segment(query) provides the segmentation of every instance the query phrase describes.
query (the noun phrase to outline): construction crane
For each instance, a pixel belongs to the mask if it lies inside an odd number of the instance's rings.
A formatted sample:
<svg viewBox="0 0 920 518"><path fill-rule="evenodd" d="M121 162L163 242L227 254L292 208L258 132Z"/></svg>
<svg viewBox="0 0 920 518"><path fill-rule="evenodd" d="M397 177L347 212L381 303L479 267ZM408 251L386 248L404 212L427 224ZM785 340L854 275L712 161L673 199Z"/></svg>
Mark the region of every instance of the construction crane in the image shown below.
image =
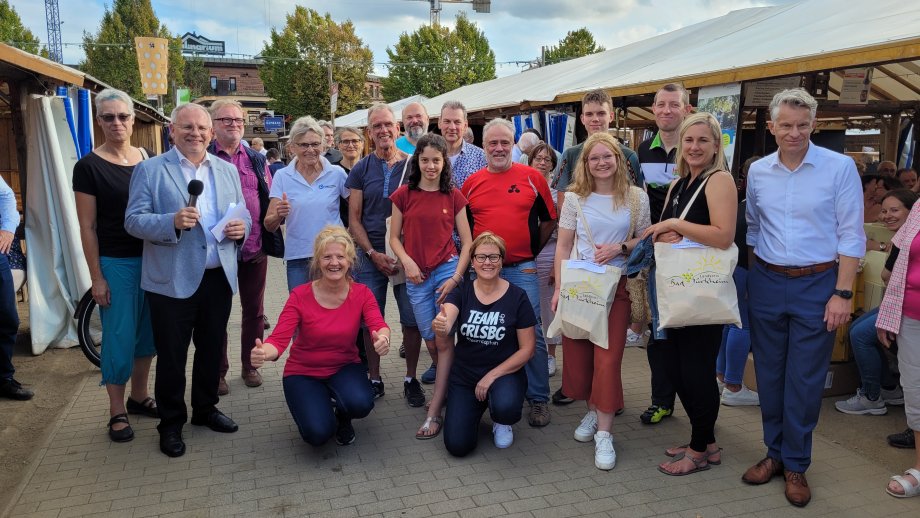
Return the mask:
<svg viewBox="0 0 920 518"><path fill-rule="evenodd" d="M61 23L58 4L58 0L45 0L46 19L48 36L48 46L49 58L53 61L63 64L62 38L61 33Z"/></svg>
<svg viewBox="0 0 920 518"><path fill-rule="evenodd" d="M449 3L453 4L468 3L472 5L475 12L484 13L490 13L490 8L491 0L409 0L412 1L424 1L430 4L430 24L433 26L440 24L440 15L442 8L442 4Z"/></svg>

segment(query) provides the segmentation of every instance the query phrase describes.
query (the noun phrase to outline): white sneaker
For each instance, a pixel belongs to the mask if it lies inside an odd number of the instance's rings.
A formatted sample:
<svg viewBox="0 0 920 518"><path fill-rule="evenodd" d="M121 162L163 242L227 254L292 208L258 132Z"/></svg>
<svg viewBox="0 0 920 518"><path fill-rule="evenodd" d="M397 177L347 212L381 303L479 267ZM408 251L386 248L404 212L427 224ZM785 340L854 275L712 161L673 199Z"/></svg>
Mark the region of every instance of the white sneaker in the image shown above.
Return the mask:
<svg viewBox="0 0 920 518"><path fill-rule="evenodd" d="M495 446L500 449L504 449L510 447L513 442L513 431L511 426L494 423L493 426L493 437Z"/></svg>
<svg viewBox="0 0 920 518"><path fill-rule="evenodd" d="M840 412L852 415L884 415L888 412L884 401L880 396L875 402L868 399L860 387L854 396L844 401L836 401L835 408Z"/></svg>
<svg viewBox="0 0 920 518"><path fill-rule="evenodd" d="M574 432L574 437L577 442L589 442L593 440L597 431L597 415L595 411L588 411L581 421L581 422Z"/></svg>
<svg viewBox="0 0 920 518"><path fill-rule="evenodd" d="M719 392L721 395L724 391L725 387L725 383L717 378L717 383Z"/></svg>
<svg viewBox="0 0 920 518"><path fill-rule="evenodd" d="M616 453L613 445L612 436L609 432L598 431L594 436L595 446L595 465L598 469L605 470L609 470L613 469L616 463Z"/></svg>
<svg viewBox="0 0 920 518"><path fill-rule="evenodd" d="M721 398L721 404L728 406L759 406L759 397L757 393L742 385L741 390L734 392L726 388L722 393Z"/></svg>
<svg viewBox="0 0 920 518"><path fill-rule="evenodd" d="M548 355L548 373L550 377L553 377L556 373L557 369L556 364L556 360L554 356Z"/></svg>
<svg viewBox="0 0 920 518"><path fill-rule="evenodd" d="M886 405L900 406L904 406L904 398L903 389L899 386L892 390L887 390L882 388L880 392L880 399L882 399Z"/></svg>
<svg viewBox="0 0 920 518"><path fill-rule="evenodd" d="M628 328L627 330L625 347L641 347L644 345L644 341L650 336L650 331L646 330L640 333L636 333Z"/></svg>

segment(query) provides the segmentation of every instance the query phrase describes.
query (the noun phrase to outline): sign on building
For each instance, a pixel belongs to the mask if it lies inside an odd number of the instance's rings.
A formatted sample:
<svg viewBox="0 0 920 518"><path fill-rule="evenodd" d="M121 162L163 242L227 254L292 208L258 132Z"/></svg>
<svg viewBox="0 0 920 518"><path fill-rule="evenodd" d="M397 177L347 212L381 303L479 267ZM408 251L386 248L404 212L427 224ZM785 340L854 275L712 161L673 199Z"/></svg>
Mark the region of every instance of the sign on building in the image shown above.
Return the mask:
<svg viewBox="0 0 920 518"><path fill-rule="evenodd" d="M193 32L188 32L181 37L182 45L182 53L190 55L216 55L223 56L225 53L225 42L211 40L203 36L198 35Z"/></svg>

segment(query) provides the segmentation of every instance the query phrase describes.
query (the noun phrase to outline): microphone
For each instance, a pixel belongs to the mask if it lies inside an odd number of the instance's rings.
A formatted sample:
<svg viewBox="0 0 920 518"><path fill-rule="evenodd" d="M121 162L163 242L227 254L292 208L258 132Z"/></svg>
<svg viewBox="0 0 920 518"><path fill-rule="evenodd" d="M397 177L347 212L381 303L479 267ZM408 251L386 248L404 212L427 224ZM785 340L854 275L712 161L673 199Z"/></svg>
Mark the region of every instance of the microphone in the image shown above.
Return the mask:
<svg viewBox="0 0 920 518"><path fill-rule="evenodd" d="M188 207L196 207L198 195L199 197L202 193L204 188L203 182L197 179L192 179L189 183L187 189L189 196ZM191 229L187 228L184 230L187 231Z"/></svg>

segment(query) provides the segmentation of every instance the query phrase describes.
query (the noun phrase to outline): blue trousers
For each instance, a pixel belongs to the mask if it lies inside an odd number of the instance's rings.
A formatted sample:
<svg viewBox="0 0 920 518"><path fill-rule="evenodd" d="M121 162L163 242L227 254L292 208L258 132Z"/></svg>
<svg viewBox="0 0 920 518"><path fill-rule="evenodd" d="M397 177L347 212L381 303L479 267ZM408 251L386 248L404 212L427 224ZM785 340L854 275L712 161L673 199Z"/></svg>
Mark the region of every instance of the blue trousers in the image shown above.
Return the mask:
<svg viewBox="0 0 920 518"><path fill-rule="evenodd" d="M101 362L102 384L125 385L132 375L134 359L156 355L149 305L146 299L146 293L140 288L142 257L116 258L102 256L100 260L102 271L111 291L111 305L107 308L99 307L100 317L103 327Z"/></svg>
<svg viewBox="0 0 920 518"><path fill-rule="evenodd" d="M522 414L522 405L528 382L527 377L518 371L495 379L489 390L486 401L478 401L475 396L474 387L451 383L448 388L444 426L444 440L446 448L451 455L459 457L465 456L474 450L478 444L479 427L482 416L488 407L493 423L511 426L521 420Z"/></svg>
<svg viewBox="0 0 920 518"><path fill-rule="evenodd" d="M537 269L535 261L526 261L512 267L503 267L500 274L504 279L525 291L532 306L537 320L535 328L536 336L536 346L534 354L525 366L525 370L527 377L527 388L526 397L528 401L547 402L550 394L549 379L547 363L548 355L546 344L542 329L539 290Z"/></svg>
<svg viewBox="0 0 920 518"><path fill-rule="evenodd" d="M861 386L867 397L874 400L878 399L882 386L896 386L897 382L890 371L888 360L878 339L875 325L878 317L878 307L862 315L851 323L849 330L850 343L856 363L860 373Z"/></svg>
<svg viewBox="0 0 920 518"><path fill-rule="evenodd" d="M7 255L0 253L0 381L12 379L15 371L12 362L12 356L19 325L19 320L14 291L12 275Z"/></svg>
<svg viewBox="0 0 920 518"><path fill-rule="evenodd" d="M742 326L728 325L724 326L721 347L718 354L716 365L716 372L723 374L725 383L732 384L742 384L744 369L751 346L747 284L748 270L738 266L732 275L736 286L740 315Z"/></svg>
<svg viewBox="0 0 920 518"><path fill-rule="evenodd" d="M314 446L319 446L325 443L335 434L337 427L336 412L350 419L366 417L374 407L374 393L368 380L364 366L358 363L346 365L329 378L323 379L300 375L292 375L283 377L283 389L288 407L304 441ZM334 408L330 399L335 398Z"/></svg>
<svg viewBox="0 0 920 518"><path fill-rule="evenodd" d="M837 273L836 268L817 274L793 278L769 271L759 264L754 264L749 276L750 327L763 425L764 440L769 457L782 461L787 469L797 472L805 472L811 464L812 433L818 421L823 389L833 347L835 333L827 331L824 316L825 307L835 288Z"/></svg>
<svg viewBox="0 0 920 518"><path fill-rule="evenodd" d="M311 266L312 258L306 258L294 259L286 261L287 285L289 292L301 285L308 283L310 279L309 271Z"/></svg>

